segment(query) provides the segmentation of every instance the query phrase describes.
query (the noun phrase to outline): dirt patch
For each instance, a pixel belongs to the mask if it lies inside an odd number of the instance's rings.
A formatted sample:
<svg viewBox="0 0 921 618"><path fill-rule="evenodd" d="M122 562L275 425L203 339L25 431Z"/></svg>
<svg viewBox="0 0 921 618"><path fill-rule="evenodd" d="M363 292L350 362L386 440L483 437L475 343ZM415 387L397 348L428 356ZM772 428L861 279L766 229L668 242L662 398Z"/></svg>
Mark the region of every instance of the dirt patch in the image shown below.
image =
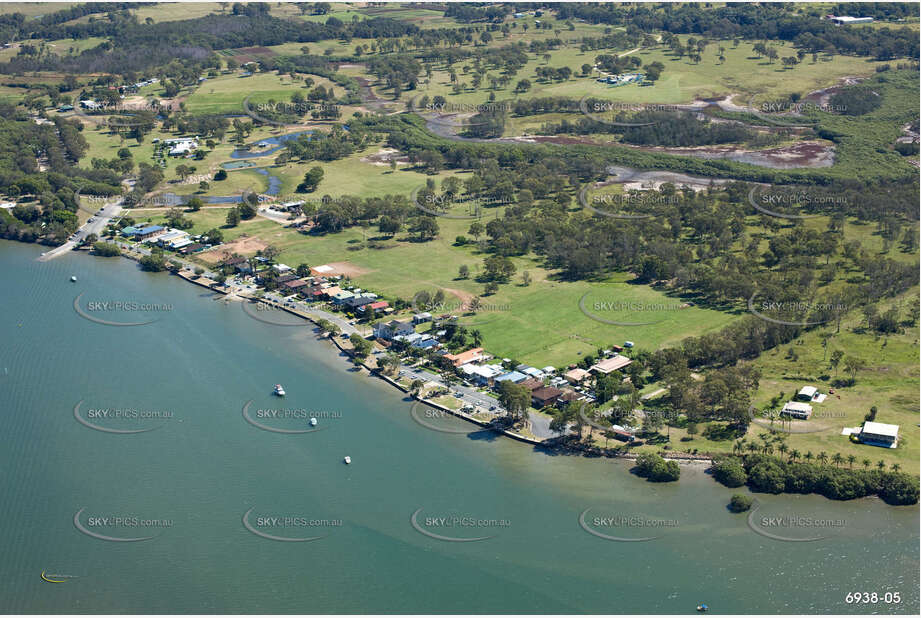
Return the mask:
<svg viewBox="0 0 921 618"><path fill-rule="evenodd" d="M359 160L363 162L381 166L388 166L392 160L398 163L409 163L409 158L406 156L401 154L398 150L390 148L381 148L377 153L363 157Z"/></svg>
<svg viewBox="0 0 921 618"><path fill-rule="evenodd" d="M729 146L681 148L663 147L641 147L624 144L626 146L649 152L657 152L706 159L726 159L776 169L809 168L828 167L834 164L835 152L832 144L813 140L800 142L787 146L758 150L753 150Z"/></svg>
<svg viewBox="0 0 921 618"><path fill-rule="evenodd" d="M346 261L347 262L334 262L323 265L322 271L319 266L312 269L318 274L325 276L331 276L340 275L351 278L366 274L372 271L358 266Z"/></svg>
<svg viewBox="0 0 921 618"><path fill-rule="evenodd" d="M265 249L268 245L257 237L241 237L234 241L219 246L207 251L202 252L198 254L201 259L211 264L215 264L235 253L244 256L254 255L258 251Z"/></svg>

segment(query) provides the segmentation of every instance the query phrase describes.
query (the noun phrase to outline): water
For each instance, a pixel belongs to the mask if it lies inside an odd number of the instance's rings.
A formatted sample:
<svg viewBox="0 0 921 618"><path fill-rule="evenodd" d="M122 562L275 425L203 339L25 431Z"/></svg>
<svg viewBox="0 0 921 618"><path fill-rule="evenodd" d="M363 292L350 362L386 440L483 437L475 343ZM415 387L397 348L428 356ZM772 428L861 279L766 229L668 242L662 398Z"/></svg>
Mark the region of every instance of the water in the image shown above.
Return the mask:
<svg viewBox="0 0 921 618"><path fill-rule="evenodd" d="M245 159L269 156L285 147L285 142L297 138L302 135L311 135L315 132L312 130L306 130L283 135L266 138L250 144L250 146L254 146L259 143L264 143L274 145L276 147L257 152L251 152L245 149L231 152L230 157L234 159Z"/></svg>
<svg viewBox="0 0 921 618"><path fill-rule="evenodd" d="M0 611L7 613L378 612L689 613L702 600L716 613L878 612L918 613L918 508L886 506L876 499L838 503L814 496L758 496L765 514L795 514L846 521L828 540L782 543L756 534L724 508L731 494L699 469L685 467L679 484L653 485L631 475L623 463L543 454L524 444L482 433L452 434L430 431L411 419L405 396L376 379L354 374L328 343L316 341L311 328L273 326L251 319L237 303L216 302L207 291L169 275L142 273L132 262L73 253L47 263L35 262L42 248L0 240L0 407L3 425L0 473ZM604 530L610 534L663 536L648 542L613 542L589 534L578 525L579 514L591 506L593 515L635 515L678 523L669 528ZM323 431L292 436L264 431L243 420L242 407L249 399L252 419L260 409L303 409L318 417ZM102 407L173 412L173 417L151 422L94 420L110 428L159 428L142 434L120 435L93 430L74 420L74 407L81 399L80 416ZM241 517L252 507L252 516L291 516L342 521L340 526L271 528L277 536L327 536L317 541L288 543L263 539L244 528ZM508 527L426 528L425 518L457 514L509 522ZM901 604L846 605L846 593L899 591ZM169 527L91 526L91 518L109 516L168 520ZM419 508L424 530L459 537L496 535L478 543L443 542L415 531L409 518ZM90 312L91 303L108 299L158 305L157 310ZM156 536L142 542L107 542L79 533L72 520L82 508L81 525L96 533L120 537ZM146 326L116 327L90 322L74 312L74 298L85 313L114 322L157 320ZM60 584L41 581L41 572L78 577ZM304 421L261 420L277 427L307 427ZM272 386L280 381L288 392L284 401L271 397Z"/></svg>

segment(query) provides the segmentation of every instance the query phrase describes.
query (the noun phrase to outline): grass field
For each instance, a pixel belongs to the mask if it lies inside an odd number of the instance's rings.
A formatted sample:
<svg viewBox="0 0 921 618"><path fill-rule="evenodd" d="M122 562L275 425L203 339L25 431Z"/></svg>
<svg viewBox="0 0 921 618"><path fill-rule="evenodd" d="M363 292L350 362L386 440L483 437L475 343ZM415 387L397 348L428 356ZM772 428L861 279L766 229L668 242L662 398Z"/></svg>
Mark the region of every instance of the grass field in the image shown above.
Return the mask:
<svg viewBox="0 0 921 618"><path fill-rule="evenodd" d="M505 88L495 91L496 99L502 101L517 98L534 98L546 96L562 96L578 98L588 95L611 100L633 103L689 103L696 99L722 97L732 94L767 94L774 95L807 92L836 84L841 77L855 75L870 75L877 65L885 63L849 56L820 56L814 63L809 55L793 69L785 69L779 60L771 63L765 58L758 59L752 50L753 42L741 42L736 49L730 41L715 41L708 46L699 65L685 57L680 59L664 46L633 51L644 65L658 61L666 67L659 80L652 85L633 84L616 87L598 83L599 72L595 71L588 77L574 77L567 81L551 83L537 81L535 69L540 66L560 67L567 66L576 74L581 74L582 64L593 64L596 56L603 53L621 53L632 50L599 50L582 52L575 46L564 47L551 52L551 59L547 61L535 54ZM471 104L484 102L491 92L487 79L476 92L472 89L471 74L465 75L457 65L457 81L466 83L467 89L455 96L447 70L436 70L428 83L424 79L417 91L403 94L403 99L424 94L445 96L450 102ZM795 48L778 40L770 43L776 48L781 57L795 55ZM532 82L532 88L524 94L514 94L516 81L526 78ZM720 44L724 47L725 63L718 61ZM378 91L379 95L387 98L387 91Z"/></svg>
<svg viewBox="0 0 921 618"><path fill-rule="evenodd" d="M280 76L273 73L259 73L246 77L237 72L208 79L203 82L190 94L185 99L187 110L192 114L233 113L245 114L243 102L249 97L248 102L252 106L272 100L276 102L289 102L292 94L297 91L307 94L308 89L304 89L304 81L293 80L287 75ZM326 88L334 87L337 96L342 96L344 89L340 86L335 86L327 79L317 76L312 76L314 84L310 89L322 84Z"/></svg>

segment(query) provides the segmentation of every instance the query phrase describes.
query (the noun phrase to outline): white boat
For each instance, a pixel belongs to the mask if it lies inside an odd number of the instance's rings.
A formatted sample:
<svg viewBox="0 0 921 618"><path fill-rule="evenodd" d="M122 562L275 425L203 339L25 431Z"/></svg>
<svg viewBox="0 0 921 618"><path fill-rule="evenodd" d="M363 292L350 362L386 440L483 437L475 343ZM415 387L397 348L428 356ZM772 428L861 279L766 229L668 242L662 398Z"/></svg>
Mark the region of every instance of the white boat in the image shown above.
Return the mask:
<svg viewBox="0 0 921 618"><path fill-rule="evenodd" d="M316 426L318 423L317 419L313 417L311 417L309 421L309 424L312 426Z"/></svg>
<svg viewBox="0 0 921 618"><path fill-rule="evenodd" d="M71 276L70 281L72 282L76 282L77 280L78 279L74 276Z"/></svg>
<svg viewBox="0 0 921 618"><path fill-rule="evenodd" d="M276 384L274 388L274 394L278 396L285 396L285 391L282 386L281 384Z"/></svg>
<svg viewBox="0 0 921 618"><path fill-rule="evenodd" d="M344 458L344 462L345 464L349 464L351 463L351 459L349 456L345 456Z"/></svg>

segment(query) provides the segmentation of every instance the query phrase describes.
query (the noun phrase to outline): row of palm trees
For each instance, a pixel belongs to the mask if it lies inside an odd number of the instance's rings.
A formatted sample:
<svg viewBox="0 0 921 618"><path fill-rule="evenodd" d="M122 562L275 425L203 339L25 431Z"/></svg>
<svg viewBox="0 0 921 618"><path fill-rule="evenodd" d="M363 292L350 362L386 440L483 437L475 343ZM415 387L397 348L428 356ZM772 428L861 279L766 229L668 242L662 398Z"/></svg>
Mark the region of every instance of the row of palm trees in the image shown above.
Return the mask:
<svg viewBox="0 0 921 618"><path fill-rule="evenodd" d="M757 452L767 455L772 455L776 451L783 457L787 458L788 462L793 463L800 459L808 463L815 461L823 465L827 465L829 461L838 468L846 462L851 469L857 461L857 457L852 454L846 456L836 453L830 456L824 451L814 454L811 450L803 454L799 450L789 448L784 437L778 436L772 437L768 434L763 433L758 436L761 440L760 444L755 440L748 441L744 438L737 440L733 445L733 453L740 455L746 452L753 454ZM869 469L873 464L870 459L865 458L860 462L865 469ZM880 460L875 463L878 470L883 471L886 467L885 461ZM901 469L900 463L892 463L890 467L892 471L896 472Z"/></svg>

